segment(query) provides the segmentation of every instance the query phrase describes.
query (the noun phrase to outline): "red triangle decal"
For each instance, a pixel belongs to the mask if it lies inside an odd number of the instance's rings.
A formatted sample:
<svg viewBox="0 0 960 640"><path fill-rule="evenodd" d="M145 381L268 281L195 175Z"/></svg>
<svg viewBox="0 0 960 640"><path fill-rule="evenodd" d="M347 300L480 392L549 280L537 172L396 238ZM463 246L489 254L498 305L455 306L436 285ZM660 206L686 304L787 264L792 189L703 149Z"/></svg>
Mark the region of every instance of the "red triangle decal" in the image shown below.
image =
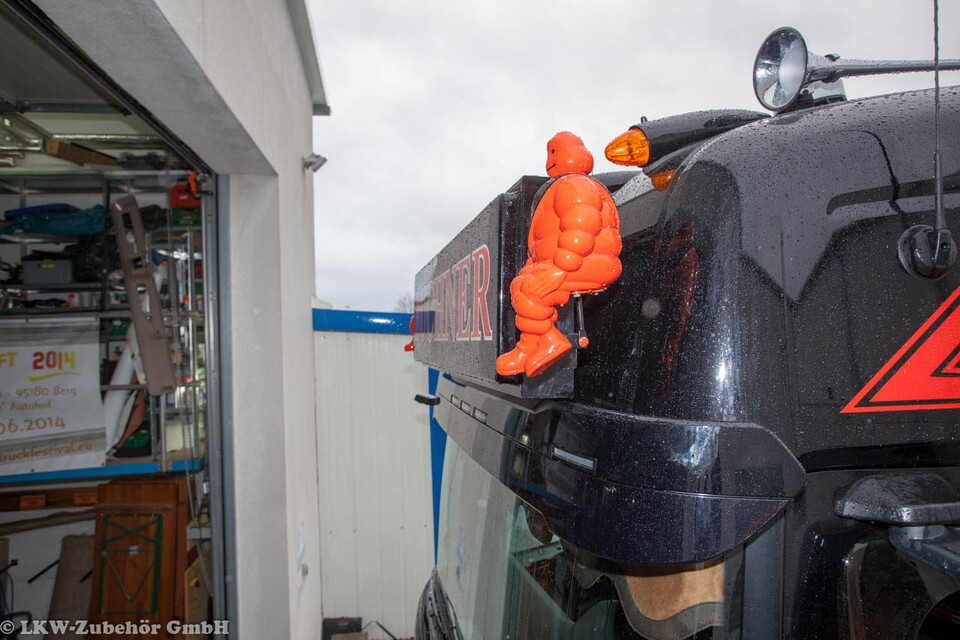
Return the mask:
<svg viewBox="0 0 960 640"><path fill-rule="evenodd" d="M958 288L840 412L845 413L942 409L960 409L960 288Z"/></svg>
<svg viewBox="0 0 960 640"><path fill-rule="evenodd" d="M936 371L935 375L948 376L960 376L960 346L959 346L942 365Z"/></svg>

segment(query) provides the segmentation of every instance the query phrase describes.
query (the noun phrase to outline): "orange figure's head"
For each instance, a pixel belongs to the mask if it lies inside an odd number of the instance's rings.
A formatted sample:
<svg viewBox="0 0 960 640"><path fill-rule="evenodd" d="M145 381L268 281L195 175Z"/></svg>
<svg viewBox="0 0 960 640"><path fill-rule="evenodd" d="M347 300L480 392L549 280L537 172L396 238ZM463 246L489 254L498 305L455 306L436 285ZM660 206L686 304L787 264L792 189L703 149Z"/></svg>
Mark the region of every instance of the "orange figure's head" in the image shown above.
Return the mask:
<svg viewBox="0 0 960 640"><path fill-rule="evenodd" d="M547 156L546 168L548 176L555 177L570 173L589 174L593 168L593 156L585 147L581 138L569 132L564 131L558 133L551 138L547 145Z"/></svg>

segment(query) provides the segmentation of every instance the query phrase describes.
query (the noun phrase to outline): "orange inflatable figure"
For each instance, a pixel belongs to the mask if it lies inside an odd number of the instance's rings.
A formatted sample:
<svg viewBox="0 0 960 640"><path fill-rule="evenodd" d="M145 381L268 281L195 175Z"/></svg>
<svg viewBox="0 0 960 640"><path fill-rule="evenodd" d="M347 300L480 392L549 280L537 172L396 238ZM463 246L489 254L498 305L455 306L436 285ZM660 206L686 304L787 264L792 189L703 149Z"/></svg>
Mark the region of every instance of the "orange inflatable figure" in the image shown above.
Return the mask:
<svg viewBox="0 0 960 640"><path fill-rule="evenodd" d="M535 207L528 237L528 260L510 286L512 304L516 314L516 324L521 333L517 346L497 359L496 371L503 376L524 373L528 376L537 376L572 348L570 342L555 325L558 315L556 308L568 302L570 295L602 291L615 281L622 271L618 256L621 249L618 212L609 192L599 183L586 175L593 170L593 158L580 138L569 132L559 132L548 142L546 170L552 181Z"/></svg>

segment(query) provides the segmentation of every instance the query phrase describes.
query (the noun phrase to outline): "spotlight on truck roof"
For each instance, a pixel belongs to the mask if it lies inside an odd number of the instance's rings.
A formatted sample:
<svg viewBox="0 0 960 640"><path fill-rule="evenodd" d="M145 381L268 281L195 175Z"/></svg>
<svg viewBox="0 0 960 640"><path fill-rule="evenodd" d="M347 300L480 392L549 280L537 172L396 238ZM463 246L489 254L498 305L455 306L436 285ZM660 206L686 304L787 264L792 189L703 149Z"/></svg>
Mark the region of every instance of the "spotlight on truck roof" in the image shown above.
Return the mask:
<svg viewBox="0 0 960 640"><path fill-rule="evenodd" d="M797 30L787 27L776 30L766 39L757 54L753 74L754 90L758 99L765 108L774 111L780 111L790 106L800 94L807 71L808 51L804 40Z"/></svg>
<svg viewBox="0 0 960 640"><path fill-rule="evenodd" d="M931 71L938 67L942 71L960 69L960 60L956 59L933 61L905 61L899 60L881 61L843 58L835 54L820 56L809 52L803 38L797 30L789 27L783 27L774 31L765 39L756 56L753 72L754 91L759 101L765 108L778 113L797 107L813 106L846 99L842 78L867 75Z"/></svg>

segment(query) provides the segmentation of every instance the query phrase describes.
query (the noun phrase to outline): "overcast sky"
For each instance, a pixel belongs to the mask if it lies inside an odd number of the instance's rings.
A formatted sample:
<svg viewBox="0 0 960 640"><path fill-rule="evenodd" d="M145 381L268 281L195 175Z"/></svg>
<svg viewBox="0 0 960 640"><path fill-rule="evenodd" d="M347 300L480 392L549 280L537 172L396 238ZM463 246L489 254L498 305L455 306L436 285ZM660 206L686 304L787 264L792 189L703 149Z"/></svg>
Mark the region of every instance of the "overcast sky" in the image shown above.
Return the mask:
<svg viewBox="0 0 960 640"><path fill-rule="evenodd" d="M933 59L933 0L678 1L600 0L575 2L514 0L440 1L309 0L331 117L314 118L314 149L330 160L315 176L317 296L341 309L391 311L401 294L412 293L415 273L491 200L525 174L544 175L545 143L556 131L569 130L581 136L595 157L595 172L616 168L602 157L606 143L641 119L712 108L762 109L752 93L751 72L758 45L776 27L791 26L801 31L811 52L874 59ZM933 73L845 79L849 98L933 85ZM941 58L960 58L960 1L940 1ZM941 75L943 85L960 84L960 74L953 72Z"/></svg>

